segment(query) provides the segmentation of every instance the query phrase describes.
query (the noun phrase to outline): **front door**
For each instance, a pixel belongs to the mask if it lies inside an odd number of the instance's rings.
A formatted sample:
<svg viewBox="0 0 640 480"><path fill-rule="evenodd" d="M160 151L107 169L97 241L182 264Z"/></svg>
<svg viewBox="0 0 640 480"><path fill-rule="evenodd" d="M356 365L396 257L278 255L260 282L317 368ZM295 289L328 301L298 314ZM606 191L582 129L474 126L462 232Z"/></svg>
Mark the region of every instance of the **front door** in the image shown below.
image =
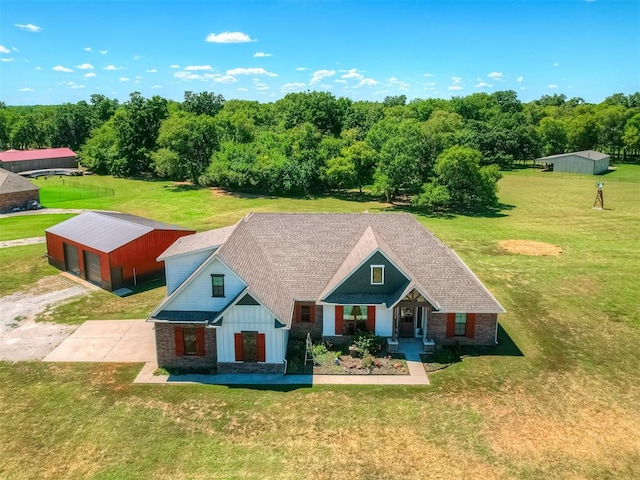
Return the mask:
<svg viewBox="0 0 640 480"><path fill-rule="evenodd" d="M414 336L414 307L400 307L400 314L398 326L398 335L405 338Z"/></svg>

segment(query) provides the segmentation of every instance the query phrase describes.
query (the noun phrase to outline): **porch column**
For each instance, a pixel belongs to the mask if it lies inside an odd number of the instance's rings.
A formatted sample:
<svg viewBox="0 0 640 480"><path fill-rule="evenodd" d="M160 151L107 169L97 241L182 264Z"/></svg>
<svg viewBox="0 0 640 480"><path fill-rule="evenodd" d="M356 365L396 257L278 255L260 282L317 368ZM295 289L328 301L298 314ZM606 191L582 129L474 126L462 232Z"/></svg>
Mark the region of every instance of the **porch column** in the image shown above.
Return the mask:
<svg viewBox="0 0 640 480"><path fill-rule="evenodd" d="M397 340L398 332L397 333L398 325L398 320L397 315L398 307L394 307L392 313L392 340Z"/></svg>
<svg viewBox="0 0 640 480"><path fill-rule="evenodd" d="M422 329L422 335L423 345L426 340L427 336L428 322L428 308L426 307L421 307L422 309L423 324Z"/></svg>

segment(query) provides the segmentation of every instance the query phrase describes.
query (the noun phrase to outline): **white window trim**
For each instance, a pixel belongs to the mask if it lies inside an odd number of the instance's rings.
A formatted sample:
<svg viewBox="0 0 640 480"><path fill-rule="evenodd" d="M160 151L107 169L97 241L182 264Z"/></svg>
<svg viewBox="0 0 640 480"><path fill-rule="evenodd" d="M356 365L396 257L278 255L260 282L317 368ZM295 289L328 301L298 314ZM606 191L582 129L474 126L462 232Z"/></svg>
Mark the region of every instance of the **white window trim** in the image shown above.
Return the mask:
<svg viewBox="0 0 640 480"><path fill-rule="evenodd" d="M372 265L370 266L371 276L370 274L371 285L384 285L385 277L385 266L383 265ZM374 282L374 269L379 267L382 271L382 281L380 282Z"/></svg>

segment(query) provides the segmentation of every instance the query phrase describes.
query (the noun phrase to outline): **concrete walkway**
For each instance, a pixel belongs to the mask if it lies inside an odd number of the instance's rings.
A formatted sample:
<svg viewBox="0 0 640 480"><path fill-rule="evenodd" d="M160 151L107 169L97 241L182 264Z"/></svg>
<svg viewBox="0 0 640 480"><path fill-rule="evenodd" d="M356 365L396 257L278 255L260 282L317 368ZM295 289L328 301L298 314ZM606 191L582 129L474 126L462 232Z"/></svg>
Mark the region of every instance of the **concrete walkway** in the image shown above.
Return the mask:
<svg viewBox="0 0 640 480"><path fill-rule="evenodd" d="M150 362L145 365L133 383L159 384L170 384L174 385L187 384L232 385L254 386L263 385L304 385L308 386L315 385L429 385L429 381L420 357L420 343L401 343L399 349L405 356L409 370L409 375L288 375L266 374L251 374L235 375L231 374L201 375L196 374L184 375L152 375L157 368L157 362Z"/></svg>

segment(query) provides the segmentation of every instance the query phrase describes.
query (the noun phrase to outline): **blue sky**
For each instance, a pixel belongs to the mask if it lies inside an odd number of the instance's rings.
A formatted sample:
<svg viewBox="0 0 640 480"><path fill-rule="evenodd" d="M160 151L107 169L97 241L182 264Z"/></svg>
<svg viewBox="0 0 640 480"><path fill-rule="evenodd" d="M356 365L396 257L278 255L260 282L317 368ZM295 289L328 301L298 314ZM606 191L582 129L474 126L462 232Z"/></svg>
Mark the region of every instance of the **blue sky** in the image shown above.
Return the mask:
<svg viewBox="0 0 640 480"><path fill-rule="evenodd" d="M636 0L507 0L457 1L402 0L318 1L305 0L225 1L60 1L0 0L0 99L9 105L50 104L88 100L91 94L99 93L125 101L133 90L180 101L185 91L213 91L227 98L274 101L293 91L322 90L357 100L381 100L388 95L406 95L409 99L458 96L511 89L516 91L523 102L548 94L559 93L597 103L615 92L632 93L640 90L640 2Z"/></svg>

